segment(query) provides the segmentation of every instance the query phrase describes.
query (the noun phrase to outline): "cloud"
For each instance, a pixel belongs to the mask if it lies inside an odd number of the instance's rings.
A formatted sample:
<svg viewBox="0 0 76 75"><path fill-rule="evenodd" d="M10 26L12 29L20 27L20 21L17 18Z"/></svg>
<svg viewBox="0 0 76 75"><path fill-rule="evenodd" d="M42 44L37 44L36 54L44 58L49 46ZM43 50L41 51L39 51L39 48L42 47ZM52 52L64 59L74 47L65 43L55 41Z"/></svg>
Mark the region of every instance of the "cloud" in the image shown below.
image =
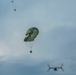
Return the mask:
<svg viewBox="0 0 76 75"><path fill-rule="evenodd" d="M76 24L75 20L75 16L74 12L76 12L74 8L75 8L75 2L72 2L72 5L71 2L71 1L69 1L70 3L68 4L68 1L64 1L63 2L59 0L60 1L51 1L53 0L43 1L44 0L35 1L31 2L26 0L18 1L18 0L15 2L17 10L18 11L14 12L11 4L8 5L8 3L6 4L6 2L1 5L2 6L4 6L5 4L5 8L3 7L3 10L4 12L0 14L1 17L0 18L1 19L0 26L0 59L1 59L0 61L8 62L12 63L13 62L18 64L19 63L22 67L22 64L26 66L27 65L31 65L35 66L41 64L42 62L45 63L45 62L48 63L48 62L53 65L57 64L56 65L56 66L62 64L60 63L64 63L64 68L67 72L68 69L68 73L73 71L74 74L75 70L75 66L76 58L75 52L76 53L75 49L76 49L75 45L76 43L76 37L75 32L76 34L76 28L75 24ZM31 55L29 52L30 50L27 45L30 45L26 43L23 40L25 36L25 32L26 32L28 28L32 27L33 26L34 26L38 28L40 32L36 39L34 43L33 49L33 53ZM9 10L4 10L7 8ZM64 5L65 3L65 7Z"/></svg>

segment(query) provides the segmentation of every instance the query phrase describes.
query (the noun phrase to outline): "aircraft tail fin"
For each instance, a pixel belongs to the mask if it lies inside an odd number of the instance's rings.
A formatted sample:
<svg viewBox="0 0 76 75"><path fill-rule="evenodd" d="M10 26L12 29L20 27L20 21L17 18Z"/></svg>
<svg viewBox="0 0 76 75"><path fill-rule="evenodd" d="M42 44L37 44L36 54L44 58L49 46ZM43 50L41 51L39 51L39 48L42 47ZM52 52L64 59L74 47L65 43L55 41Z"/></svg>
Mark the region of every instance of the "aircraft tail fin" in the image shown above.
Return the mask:
<svg viewBox="0 0 76 75"><path fill-rule="evenodd" d="M62 63L61 66L62 71L64 71L64 70L63 67L62 69L63 65Z"/></svg>
<svg viewBox="0 0 76 75"><path fill-rule="evenodd" d="M47 65L50 69L50 65L48 64Z"/></svg>
<svg viewBox="0 0 76 75"><path fill-rule="evenodd" d="M47 71L48 73L50 69L50 65L48 63L47 65L49 68Z"/></svg>

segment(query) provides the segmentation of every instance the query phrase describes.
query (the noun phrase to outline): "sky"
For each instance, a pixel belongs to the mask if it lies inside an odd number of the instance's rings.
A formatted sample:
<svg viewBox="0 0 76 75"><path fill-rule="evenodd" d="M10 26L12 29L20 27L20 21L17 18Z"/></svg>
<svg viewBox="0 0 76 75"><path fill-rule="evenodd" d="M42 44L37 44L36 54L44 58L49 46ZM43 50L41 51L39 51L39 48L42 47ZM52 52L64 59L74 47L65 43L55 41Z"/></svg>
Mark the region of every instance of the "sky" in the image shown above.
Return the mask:
<svg viewBox="0 0 76 75"><path fill-rule="evenodd" d="M0 0L0 75L76 75L76 34L75 36L76 30L76 0L14 0L14 7L13 6L11 2L11 0ZM34 52L31 54L29 53L30 49L29 47L31 44L24 42L25 35L26 31L31 27L37 27L39 30L39 34L35 40L34 43L32 50ZM47 71L48 67L47 64L50 64L50 66L61 66L62 62L64 64L63 67L64 71L63 73L60 69L56 72L52 70L51 69L48 73ZM13 11L14 8L15 6L16 10L17 11Z"/></svg>

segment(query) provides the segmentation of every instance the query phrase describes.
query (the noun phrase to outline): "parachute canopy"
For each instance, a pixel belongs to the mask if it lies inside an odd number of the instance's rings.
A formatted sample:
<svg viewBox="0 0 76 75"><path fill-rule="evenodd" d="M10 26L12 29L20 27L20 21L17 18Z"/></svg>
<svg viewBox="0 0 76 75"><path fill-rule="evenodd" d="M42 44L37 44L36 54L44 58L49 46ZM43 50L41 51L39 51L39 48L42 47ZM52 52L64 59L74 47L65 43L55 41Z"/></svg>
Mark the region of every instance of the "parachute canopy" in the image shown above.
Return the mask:
<svg viewBox="0 0 76 75"><path fill-rule="evenodd" d="M39 34L39 30L35 27L31 27L33 28L29 28L26 33L26 37L24 39L25 42L29 42L34 41L34 40L37 36Z"/></svg>

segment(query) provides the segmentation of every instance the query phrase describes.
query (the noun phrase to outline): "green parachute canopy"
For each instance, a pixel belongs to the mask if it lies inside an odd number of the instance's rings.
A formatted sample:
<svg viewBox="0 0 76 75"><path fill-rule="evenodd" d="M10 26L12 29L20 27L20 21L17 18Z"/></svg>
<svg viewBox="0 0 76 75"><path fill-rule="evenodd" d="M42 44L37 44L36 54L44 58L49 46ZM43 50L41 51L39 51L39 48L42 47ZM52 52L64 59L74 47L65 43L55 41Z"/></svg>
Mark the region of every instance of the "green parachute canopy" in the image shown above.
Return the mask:
<svg viewBox="0 0 76 75"><path fill-rule="evenodd" d="M29 28L26 33L26 37L24 39L25 42L29 42L34 41L34 40L37 36L39 34L39 30L35 27L31 27L33 28Z"/></svg>

